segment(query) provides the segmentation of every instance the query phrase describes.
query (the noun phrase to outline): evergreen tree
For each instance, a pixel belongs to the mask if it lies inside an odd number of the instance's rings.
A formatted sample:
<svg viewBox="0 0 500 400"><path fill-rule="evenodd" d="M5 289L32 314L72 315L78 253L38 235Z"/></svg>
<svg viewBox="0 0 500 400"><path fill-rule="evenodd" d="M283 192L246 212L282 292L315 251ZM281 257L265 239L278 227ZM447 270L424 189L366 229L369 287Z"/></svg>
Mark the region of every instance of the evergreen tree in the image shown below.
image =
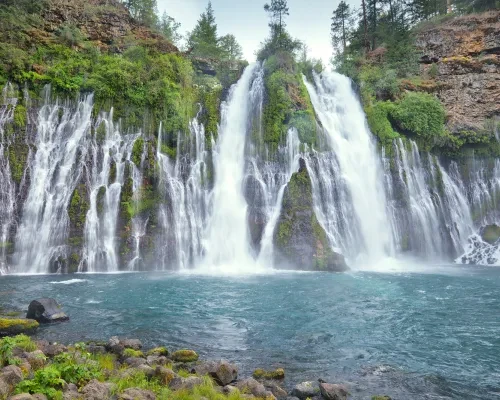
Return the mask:
<svg viewBox="0 0 500 400"><path fill-rule="evenodd" d="M242 48L237 41L235 35L229 34L224 36L219 39L219 45L223 60L233 63L242 59L243 55Z"/></svg>
<svg viewBox="0 0 500 400"><path fill-rule="evenodd" d="M181 24L177 22L174 18L169 16L166 12L164 12L159 22L158 27L159 31L168 39L174 44L178 44L182 37L179 33L179 31Z"/></svg>
<svg viewBox="0 0 500 400"><path fill-rule="evenodd" d="M342 45L342 51L345 51L347 46L347 42L349 38L352 25L352 21L353 13L348 4L343 0L339 4L337 8L334 12L332 18L331 30L332 44L338 51L339 45Z"/></svg>
<svg viewBox="0 0 500 400"><path fill-rule="evenodd" d="M125 0L124 3L126 7L127 7L133 18L145 25L152 27L156 26L158 21L157 12L157 0Z"/></svg>
<svg viewBox="0 0 500 400"><path fill-rule="evenodd" d="M217 26L215 22L215 17L211 2L209 1L208 5L204 13L202 13L195 27L188 37L188 47L192 50L192 54L196 56L209 58L211 57L219 57L219 52L217 32Z"/></svg>
<svg viewBox="0 0 500 400"><path fill-rule="evenodd" d="M285 22L285 17L289 15L289 9L287 4L287 0L271 0L270 4L265 3L264 8L266 12L270 13L271 17L271 22L270 24L271 28L275 30L278 38L281 36L286 25Z"/></svg>

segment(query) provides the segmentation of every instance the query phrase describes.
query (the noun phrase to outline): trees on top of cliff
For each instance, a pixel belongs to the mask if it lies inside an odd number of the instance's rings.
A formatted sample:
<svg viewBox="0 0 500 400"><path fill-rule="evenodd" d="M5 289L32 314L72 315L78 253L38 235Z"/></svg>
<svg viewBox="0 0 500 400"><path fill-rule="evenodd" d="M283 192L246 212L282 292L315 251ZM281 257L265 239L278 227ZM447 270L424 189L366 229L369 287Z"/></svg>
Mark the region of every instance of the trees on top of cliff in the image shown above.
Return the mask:
<svg viewBox="0 0 500 400"><path fill-rule="evenodd" d="M178 45L182 37L179 31L181 24L177 22L174 18L170 16L165 12L164 12L158 23L158 30L169 40L174 44Z"/></svg>
<svg viewBox="0 0 500 400"><path fill-rule="evenodd" d="M303 47L302 43L290 36L286 29L286 18L289 14L289 9L286 0L272 0L270 4L264 4L264 10L269 13L270 19L269 28L270 26L270 35L261 45L260 49L257 53L258 60L262 61L279 52L291 54L294 58L297 52Z"/></svg>
<svg viewBox="0 0 500 400"><path fill-rule="evenodd" d="M331 29L331 33L332 43L336 51L345 51L351 34L354 21L354 12L348 4L343 0L339 4L337 8L334 12L332 18ZM341 49L338 47L342 46Z"/></svg>
<svg viewBox="0 0 500 400"><path fill-rule="evenodd" d="M145 25L150 27L154 27L158 24L157 7L157 0L124 0L124 5L127 7L133 18Z"/></svg>
<svg viewBox="0 0 500 400"><path fill-rule="evenodd" d="M206 10L201 14L196 26L188 35L187 45L192 55L198 57L205 58L234 63L242 59L242 49L234 35L230 34L220 37L218 35L214 11L211 3L209 0Z"/></svg>

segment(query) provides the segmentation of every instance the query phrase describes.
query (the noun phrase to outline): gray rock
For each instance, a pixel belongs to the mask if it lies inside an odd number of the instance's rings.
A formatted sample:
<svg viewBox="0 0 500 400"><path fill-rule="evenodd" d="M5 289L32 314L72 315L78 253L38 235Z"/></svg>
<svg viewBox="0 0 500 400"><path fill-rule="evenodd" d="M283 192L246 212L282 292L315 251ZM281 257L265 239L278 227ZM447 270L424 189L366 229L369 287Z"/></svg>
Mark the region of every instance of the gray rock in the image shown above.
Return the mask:
<svg viewBox="0 0 500 400"><path fill-rule="evenodd" d="M22 393L17 395L9 397L8 400L32 400L34 399L32 395L28 393Z"/></svg>
<svg viewBox="0 0 500 400"><path fill-rule="evenodd" d="M94 379L90 381L87 385L83 387L82 392L84 400L106 400L110 398L113 385L110 383L102 383Z"/></svg>
<svg viewBox="0 0 500 400"><path fill-rule="evenodd" d="M186 378L178 377L177 377L171 380L169 384L169 388L173 390L190 390L194 388L196 386L203 384L203 379L199 377L193 377L195 376Z"/></svg>
<svg viewBox="0 0 500 400"><path fill-rule="evenodd" d="M15 386L24 379L22 371L19 367L12 365L8 365L10 366L4 367L1 371L1 377L3 381L12 386Z"/></svg>
<svg viewBox="0 0 500 400"><path fill-rule="evenodd" d="M223 393L227 395L229 395L234 392L238 391L238 390L235 386L229 385L227 385L223 387Z"/></svg>
<svg viewBox="0 0 500 400"><path fill-rule="evenodd" d="M51 358L68 351L67 347L61 344L50 344L41 349L47 357Z"/></svg>
<svg viewBox="0 0 500 400"><path fill-rule="evenodd" d="M137 371L138 370L142 372L149 378L153 377L155 374L155 369L146 364L142 364L137 367Z"/></svg>
<svg viewBox="0 0 500 400"><path fill-rule="evenodd" d="M28 307L27 318L36 320L40 323L50 323L55 322L66 321L70 318L63 312L62 307L58 304L56 300L51 298L40 298L42 299L33 300Z"/></svg>
<svg viewBox="0 0 500 400"><path fill-rule="evenodd" d="M175 372L168 368L161 366L157 366L155 372L155 376L159 379L162 384L166 385L170 385L170 382L177 378L180 378Z"/></svg>
<svg viewBox="0 0 500 400"><path fill-rule="evenodd" d="M36 400L48 400L46 396L45 395L40 393L35 393L37 394L33 394L32 397Z"/></svg>
<svg viewBox="0 0 500 400"><path fill-rule="evenodd" d="M321 382L319 385L321 396L326 400L347 400L349 393L346 387L341 385L336 384L332 384Z"/></svg>
<svg viewBox="0 0 500 400"><path fill-rule="evenodd" d="M295 386L292 391L291 395L300 399L303 400L317 396L320 394L320 391L318 382L310 381L306 381L308 382L303 382Z"/></svg>
<svg viewBox="0 0 500 400"><path fill-rule="evenodd" d="M12 388L0 375L0 398L6 398L10 393L12 389Z"/></svg>
<svg viewBox="0 0 500 400"><path fill-rule="evenodd" d="M40 350L36 350L28 353L24 353L24 357L29 363L33 369L38 369L42 367L46 364L46 357L44 353Z"/></svg>
<svg viewBox="0 0 500 400"><path fill-rule="evenodd" d="M147 356L147 361L148 365L153 366L159 365L164 366L168 364L169 363L169 359L168 358L164 356L150 355L151 356Z"/></svg>
<svg viewBox="0 0 500 400"><path fill-rule="evenodd" d="M76 392L78 391L78 387L75 384L71 383L65 383L67 384L63 385L63 392Z"/></svg>
<svg viewBox="0 0 500 400"><path fill-rule="evenodd" d="M247 379L236 382L236 386L241 392L246 393L250 393L256 397L261 397L265 398L269 392L265 389L264 385L253 378L247 378Z"/></svg>
<svg viewBox="0 0 500 400"><path fill-rule="evenodd" d="M288 393L279 385L274 381L265 381L263 383L266 389L272 393L277 399L285 399L288 397Z"/></svg>
<svg viewBox="0 0 500 400"><path fill-rule="evenodd" d="M154 400L156 399L156 395L152 392L151 391L138 388L129 388L119 395L118 398L120 400Z"/></svg>
<svg viewBox="0 0 500 400"><path fill-rule="evenodd" d="M87 345L86 350L90 353L95 355L98 354L104 354L106 353L106 349L105 346L90 344L91 345Z"/></svg>
<svg viewBox="0 0 500 400"><path fill-rule="evenodd" d="M204 362L192 368L192 372L193 372L199 375L208 375L212 377L217 384L221 386L225 386L232 382L236 380L238 376L238 370L237 366L228 362L229 361L221 360L219 361L214 361Z"/></svg>
<svg viewBox="0 0 500 400"><path fill-rule="evenodd" d="M146 359L138 357L130 357L126 359L125 359L124 363L130 366L135 368L147 363Z"/></svg>
<svg viewBox="0 0 500 400"><path fill-rule="evenodd" d="M124 349L123 343L122 345L118 337L115 336L110 338L106 346L106 349L111 352L120 355L123 353Z"/></svg>

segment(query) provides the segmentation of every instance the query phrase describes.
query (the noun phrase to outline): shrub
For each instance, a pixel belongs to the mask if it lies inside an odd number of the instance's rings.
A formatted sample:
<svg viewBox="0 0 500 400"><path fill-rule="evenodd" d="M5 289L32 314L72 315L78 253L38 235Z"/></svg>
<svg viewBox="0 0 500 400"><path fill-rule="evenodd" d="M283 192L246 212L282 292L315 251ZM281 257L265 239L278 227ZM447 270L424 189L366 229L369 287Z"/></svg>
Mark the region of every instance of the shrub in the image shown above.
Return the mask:
<svg viewBox="0 0 500 400"><path fill-rule="evenodd" d="M434 96L426 93L414 92L408 92L402 99L395 103L395 107L390 110L390 115L394 120L398 127L405 131L425 139L428 139L434 136L443 136L445 119L445 112L444 108L438 99Z"/></svg>

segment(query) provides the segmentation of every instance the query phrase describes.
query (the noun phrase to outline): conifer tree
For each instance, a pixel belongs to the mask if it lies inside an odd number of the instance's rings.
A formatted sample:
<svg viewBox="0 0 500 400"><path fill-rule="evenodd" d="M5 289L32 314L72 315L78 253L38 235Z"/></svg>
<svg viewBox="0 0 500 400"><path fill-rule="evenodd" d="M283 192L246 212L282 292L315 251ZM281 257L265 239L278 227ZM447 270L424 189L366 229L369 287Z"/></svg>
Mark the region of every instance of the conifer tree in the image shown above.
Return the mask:
<svg viewBox="0 0 500 400"><path fill-rule="evenodd" d="M346 51L347 42L349 38L352 22L353 13L349 5L343 0L339 4L337 8L334 12L332 18L331 30L332 44L338 51L339 45L342 45L342 51Z"/></svg>
<svg viewBox="0 0 500 400"><path fill-rule="evenodd" d="M217 32L217 26L211 2L209 1L207 8L201 15L195 27L188 37L188 47L192 50L192 54L196 56L210 58L215 58L219 56L219 52Z"/></svg>
<svg viewBox="0 0 500 400"><path fill-rule="evenodd" d="M178 44L178 43L182 37L179 33L179 31L181 24L177 22L174 18L170 16L165 12L164 12L158 24L158 28L162 34L174 44Z"/></svg>

